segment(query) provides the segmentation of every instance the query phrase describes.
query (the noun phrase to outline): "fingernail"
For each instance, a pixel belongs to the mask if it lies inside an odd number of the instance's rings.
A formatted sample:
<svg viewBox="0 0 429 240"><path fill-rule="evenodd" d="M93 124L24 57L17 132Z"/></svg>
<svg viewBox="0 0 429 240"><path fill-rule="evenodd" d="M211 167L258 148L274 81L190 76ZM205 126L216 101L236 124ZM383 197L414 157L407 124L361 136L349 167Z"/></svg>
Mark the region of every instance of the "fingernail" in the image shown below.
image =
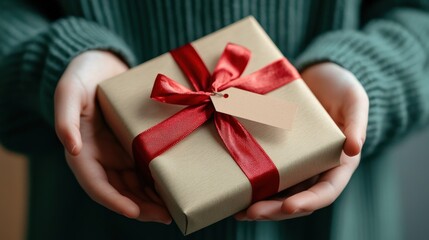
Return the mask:
<svg viewBox="0 0 429 240"><path fill-rule="evenodd" d="M163 220L162 223L166 225L170 225L172 223L172 219L168 219L170 220Z"/></svg>
<svg viewBox="0 0 429 240"><path fill-rule="evenodd" d="M169 225L172 223L172 219L170 218L164 217L162 217L158 219L154 219L153 221L157 222L162 224Z"/></svg>
<svg viewBox="0 0 429 240"><path fill-rule="evenodd" d="M136 219L135 216L131 216L131 215L127 213L129 212L121 212L120 214L128 218L132 219Z"/></svg>
<svg viewBox="0 0 429 240"><path fill-rule="evenodd" d="M272 220L262 216L259 216L255 218L255 221L272 221Z"/></svg>
<svg viewBox="0 0 429 240"><path fill-rule="evenodd" d="M76 153L77 146L74 144L73 143L71 150L71 154L75 155Z"/></svg>
<svg viewBox="0 0 429 240"><path fill-rule="evenodd" d="M173 222L172 221L170 218L169 220L163 219L156 219L150 220L139 217L136 219L142 222L146 222L150 221L160 223L165 225L169 225Z"/></svg>
<svg viewBox="0 0 429 240"><path fill-rule="evenodd" d="M288 216L286 219L290 219L295 218L307 216L313 213L311 212L296 212L298 213L294 213Z"/></svg>

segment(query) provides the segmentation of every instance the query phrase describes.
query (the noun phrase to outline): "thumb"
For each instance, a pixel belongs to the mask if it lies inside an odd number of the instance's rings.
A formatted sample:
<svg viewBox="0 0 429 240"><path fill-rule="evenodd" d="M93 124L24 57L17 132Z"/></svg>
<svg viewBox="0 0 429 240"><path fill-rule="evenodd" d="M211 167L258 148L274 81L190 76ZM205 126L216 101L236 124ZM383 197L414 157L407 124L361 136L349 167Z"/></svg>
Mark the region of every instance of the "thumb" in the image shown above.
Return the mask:
<svg viewBox="0 0 429 240"><path fill-rule="evenodd" d="M349 104L346 104L344 111L343 109L344 119L344 133L346 136L346 141L344 145L344 152L349 156L354 156L360 153L362 149L366 136L366 132L368 121L368 116L369 106L368 99L365 92L359 92L353 96L349 96L350 98Z"/></svg>
<svg viewBox="0 0 429 240"><path fill-rule="evenodd" d="M59 82L55 91L54 101L55 121L55 129L58 136L60 140L68 152L72 155L77 155L80 153L82 146L82 141L80 131L80 116L82 108L82 93L79 88L75 86L76 82L71 81L67 81L67 76L63 76L63 77Z"/></svg>

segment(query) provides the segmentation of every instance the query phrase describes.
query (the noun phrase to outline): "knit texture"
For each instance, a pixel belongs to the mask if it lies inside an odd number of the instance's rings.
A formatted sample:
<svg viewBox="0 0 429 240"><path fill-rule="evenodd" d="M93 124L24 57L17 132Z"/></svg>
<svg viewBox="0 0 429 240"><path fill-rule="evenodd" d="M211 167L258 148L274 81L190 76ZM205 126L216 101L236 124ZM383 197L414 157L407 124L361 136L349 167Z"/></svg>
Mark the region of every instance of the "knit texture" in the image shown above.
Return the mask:
<svg viewBox="0 0 429 240"><path fill-rule="evenodd" d="M34 12L30 7L4 2L4 6L0 6L0 29L9 34L2 35L0 42L0 71L2 78L0 85L0 109L5 112L0 115L0 125L5 127L0 129L0 140L6 146L17 151L22 151L28 154L42 150L43 142L39 142L30 145L22 143L23 134L30 137L39 135L43 138L46 134L36 134L32 131L44 132L46 127L48 132L52 132L53 121L53 98L56 85L69 62L76 56L85 51L93 49L100 49L113 51L127 62L130 66L135 65L135 59L129 48L122 39L99 24L78 17L70 16L51 23ZM41 123L35 125L35 121ZM43 125L43 129L38 128ZM10 86L14 86L11 90Z"/></svg>
<svg viewBox="0 0 429 240"><path fill-rule="evenodd" d="M334 31L317 38L300 57L297 64L300 68L319 62L326 61L334 62L353 72L363 85L370 99L370 109L367 136L363 154L364 158L371 154L378 153L406 134L412 129L423 125L427 123L429 115L429 80L427 76L429 72L428 57L429 45L425 37L428 33L429 18L426 12L406 8L402 9L395 9L385 14L384 19L370 21L361 32L353 31Z"/></svg>
<svg viewBox="0 0 429 240"><path fill-rule="evenodd" d="M68 171L60 151L52 153L52 147L61 149L53 128L53 96L57 82L72 59L79 54L90 49L101 49L113 51L132 67L188 42L192 41L249 15L253 14L287 58L301 70L315 63L326 61L334 62L353 72L364 87L370 99L370 110L367 137L363 152L363 163L344 194L348 205L343 205L340 198L333 214L329 209L319 212L308 218L284 222L260 223L237 223L230 218L192 236L207 239L282 239L286 236L292 239L318 238L323 239L392 239L399 238L393 216L382 202L387 199L381 194L395 182L390 181L381 187L369 182L374 178L384 182L383 167L374 168L384 162L376 156L414 129L427 124L429 119L429 16L429 2L424 0L307 0L195 0L181 1L159 0L60 0L49 6L49 11L55 10L48 19L45 15L47 7L37 1L10 1L2 0L0 5L0 140L2 144L13 150L25 153L32 157L32 184L38 188L31 197L30 210L29 237L36 239L90 238L95 236L109 238L148 236L159 239L180 237L177 230L152 224L140 225L103 211L88 199L82 201L82 211L73 211L78 205L62 206L61 210L74 217L68 223L74 231L59 227L54 231L51 225L64 218L59 215L44 213L55 203L47 204L46 198L55 192L64 192L63 185L68 186L70 196L80 200L86 198ZM79 222L83 210L88 213L87 222L99 222L93 236ZM45 179L61 179L64 185L51 183ZM52 171L42 173L44 166ZM54 174L56 168L65 174ZM34 196L44 191L45 197ZM355 233L352 238L346 232ZM332 214L334 225L329 220ZM58 20L51 18L59 14ZM59 202L68 200L60 198ZM55 162L48 160L57 158ZM105 216L102 222L100 216Z"/></svg>

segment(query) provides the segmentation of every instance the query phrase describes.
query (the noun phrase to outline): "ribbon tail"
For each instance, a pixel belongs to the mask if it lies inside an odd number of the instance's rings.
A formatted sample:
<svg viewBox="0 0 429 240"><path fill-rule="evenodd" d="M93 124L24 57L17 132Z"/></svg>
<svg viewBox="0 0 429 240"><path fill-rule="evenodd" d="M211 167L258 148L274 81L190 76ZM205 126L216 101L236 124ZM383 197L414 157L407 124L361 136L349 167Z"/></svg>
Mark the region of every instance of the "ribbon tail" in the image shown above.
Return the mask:
<svg viewBox="0 0 429 240"><path fill-rule="evenodd" d="M266 198L273 195L278 192L280 175L276 167L270 158L249 132L244 127L239 121L232 116L216 112L214 119L217 130L221 138L232 157L247 177L252 185L252 203Z"/></svg>
<svg viewBox="0 0 429 240"><path fill-rule="evenodd" d="M152 183L151 174L149 168L149 162L171 148L189 135L208 120L212 116L214 109L211 104L204 104L200 105L187 107L158 124L141 133L133 139L132 150L137 166L147 178L146 180Z"/></svg>

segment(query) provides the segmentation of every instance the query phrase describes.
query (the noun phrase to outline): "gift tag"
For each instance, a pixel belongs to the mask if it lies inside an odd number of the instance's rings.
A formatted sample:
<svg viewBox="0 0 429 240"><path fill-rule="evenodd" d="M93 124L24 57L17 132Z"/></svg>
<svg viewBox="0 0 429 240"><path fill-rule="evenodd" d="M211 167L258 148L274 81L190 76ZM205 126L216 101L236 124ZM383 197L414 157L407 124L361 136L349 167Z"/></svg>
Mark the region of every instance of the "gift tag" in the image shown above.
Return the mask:
<svg viewBox="0 0 429 240"><path fill-rule="evenodd" d="M236 88L229 88L224 91L212 94L211 99L217 112L223 113L272 126L284 129L290 129L292 125L293 119L297 109L297 105L295 104L268 96L258 94Z"/></svg>

